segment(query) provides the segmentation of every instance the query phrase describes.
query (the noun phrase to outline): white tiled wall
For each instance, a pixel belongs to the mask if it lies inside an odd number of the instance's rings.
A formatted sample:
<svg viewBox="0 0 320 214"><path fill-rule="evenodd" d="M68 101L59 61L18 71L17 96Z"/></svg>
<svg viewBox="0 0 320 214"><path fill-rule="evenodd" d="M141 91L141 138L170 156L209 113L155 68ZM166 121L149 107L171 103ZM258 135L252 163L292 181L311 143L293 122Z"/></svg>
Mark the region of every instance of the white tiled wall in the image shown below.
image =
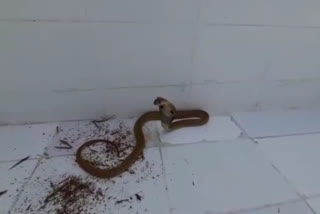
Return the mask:
<svg viewBox="0 0 320 214"><path fill-rule="evenodd" d="M268 35L270 32L263 28L239 26L230 27L228 26L203 26L199 32L199 40L197 41L196 60L196 72L194 72L192 77L195 82L213 80L224 83L227 82L254 81L263 78L270 60L270 51Z"/></svg>
<svg viewBox="0 0 320 214"><path fill-rule="evenodd" d="M320 88L320 63L318 59L320 50L320 2L312 0L301 1L296 0L100 0L1 0L0 8L0 123L18 123L92 118L108 114L117 114L123 116L134 115L153 108L152 101L157 96L167 97L182 107L199 107L216 114L238 111L250 111L274 109L307 108L320 106L319 96Z"/></svg>
<svg viewBox="0 0 320 214"><path fill-rule="evenodd" d="M201 21L205 23L222 24L264 25L281 26L318 26L320 23L318 10L320 6L320 1L308 0L303 1L297 0L284 0L280 1L276 0L202 0L202 6Z"/></svg>

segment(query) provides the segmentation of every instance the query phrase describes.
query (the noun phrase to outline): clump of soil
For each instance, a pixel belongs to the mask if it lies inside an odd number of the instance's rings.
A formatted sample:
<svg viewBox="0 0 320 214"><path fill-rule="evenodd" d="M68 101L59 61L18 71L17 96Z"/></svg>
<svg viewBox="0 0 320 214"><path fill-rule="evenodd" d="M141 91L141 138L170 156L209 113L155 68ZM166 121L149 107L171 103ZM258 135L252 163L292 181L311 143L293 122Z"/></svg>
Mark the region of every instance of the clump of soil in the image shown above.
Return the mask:
<svg viewBox="0 0 320 214"><path fill-rule="evenodd" d="M99 200L104 197L101 189L96 189L95 184L89 181L85 181L78 177L74 176L70 176L65 179L55 184L51 183L52 192L51 190L46 197L43 202L43 206L40 207L39 210L43 209L49 205L54 206L54 212L57 214L68 214L79 213L83 212L86 206L88 197L92 197L97 200Z"/></svg>

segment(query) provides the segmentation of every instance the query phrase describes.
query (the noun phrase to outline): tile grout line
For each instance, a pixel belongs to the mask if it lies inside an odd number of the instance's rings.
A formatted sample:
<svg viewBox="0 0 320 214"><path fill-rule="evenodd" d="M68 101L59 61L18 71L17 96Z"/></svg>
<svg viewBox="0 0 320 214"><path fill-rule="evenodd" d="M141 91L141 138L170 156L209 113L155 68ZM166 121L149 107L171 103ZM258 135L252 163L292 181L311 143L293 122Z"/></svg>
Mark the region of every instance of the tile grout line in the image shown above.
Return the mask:
<svg viewBox="0 0 320 214"><path fill-rule="evenodd" d="M315 194L308 196L306 196L306 199L316 199L320 198L320 193L316 194Z"/></svg>
<svg viewBox="0 0 320 214"><path fill-rule="evenodd" d="M282 171L273 164L272 161L269 160L269 161L271 165L274 169L284 180L290 187L292 187L295 192L301 200L302 201L306 204L306 206L310 209L313 214L317 214L316 213L313 209L309 204L307 201L307 199L305 195L300 193L298 189L295 186L282 172Z"/></svg>
<svg viewBox="0 0 320 214"><path fill-rule="evenodd" d="M160 153L161 163L162 172L165 186L165 193L168 206L169 210L168 210L170 214L172 213L171 210L172 209L171 202L169 195L168 186L167 179L168 181L165 171L166 171L165 169L163 156L162 147L160 144L160 147L158 147Z"/></svg>
<svg viewBox="0 0 320 214"><path fill-rule="evenodd" d="M41 161L45 159L49 158L51 157L46 157L47 153L47 150L49 146L53 141L57 133L55 132L51 138L51 139L48 143L43 150L42 155L39 157L37 162L34 168L30 174L28 178L23 184L21 187L21 189L17 195L15 199L11 205L8 212L9 214L14 209L18 202L22 194L27 186L30 182L34 174L38 168L41 163Z"/></svg>
<svg viewBox="0 0 320 214"><path fill-rule="evenodd" d="M235 138L233 139L217 140L207 141L209 140L203 140L190 143L175 144L165 143L164 143L162 147L166 148L175 147L181 147L195 145L211 144L226 143L230 143L234 141L241 140L247 140L244 138Z"/></svg>
<svg viewBox="0 0 320 214"><path fill-rule="evenodd" d="M251 140L253 143L257 144L257 143L254 138L249 135L246 131L233 116L231 113L230 115L229 115L232 122L240 129L242 133L241 132L240 137L241 135L247 139Z"/></svg>
<svg viewBox="0 0 320 214"><path fill-rule="evenodd" d="M171 208L172 208L169 195L167 181L165 171L166 171L164 165L163 152L162 148L180 146L185 146L197 144L210 143L214 142L219 143L227 141L231 141L230 142L239 138L227 140L205 141L195 142L191 144L165 144L161 142L160 134L158 128L156 131L157 143L153 146L149 148L156 147L159 149L163 176L166 189L166 194L169 207L171 213L172 213ZM10 207L9 212L13 210L17 203L26 186L29 184L32 177L39 166L42 160L47 159L58 157L70 156L74 156L74 154L69 154L57 155L46 157L45 152L48 146L44 148L44 153L38 158L28 159L31 160L38 160L35 166L30 175L23 184L13 203ZM234 214L247 212L252 209L256 210L257 209L261 209L271 207L288 203L292 203L298 201L304 201L314 214L316 213L309 204L306 200L312 198L320 196L320 195L315 195L308 197L304 196L297 192L299 199L293 200L289 200L286 202L281 202L250 209L234 211L225 213L226 214ZM255 138L250 137L246 132L230 114L231 120L239 127L243 134L243 136L248 138L255 143ZM273 165L271 161L269 160L272 166L281 176L285 178L286 182L291 185L292 185L290 181L285 177L277 167ZM11 162L14 160L9 161L7 162ZM277 136L280 137L282 136Z"/></svg>
<svg viewBox="0 0 320 214"><path fill-rule="evenodd" d="M152 128L154 128L156 138L157 142L153 145L155 146L151 146L152 149L152 147L156 147L160 148L162 144L159 131L158 126L156 123L153 125L152 125L153 127L150 126L148 127L150 132L152 132Z"/></svg>
<svg viewBox="0 0 320 214"><path fill-rule="evenodd" d="M199 40L200 28L202 27L199 25L200 21L201 10L202 4L202 0L198 0L200 1L193 1L194 7L195 5L196 11L195 16L192 25L192 33L193 33L191 41L191 55L190 62L191 66L189 75L189 84L190 86L189 91L186 95L187 100L190 99L191 94L193 86L193 74L196 70L196 66L197 48L197 44Z"/></svg>
<svg viewBox="0 0 320 214"><path fill-rule="evenodd" d="M245 137L246 137L253 141L251 142L258 143L257 140L261 139L274 138L280 138L285 137L296 136L313 135L320 134L320 131L311 132L297 133L291 134L275 135L265 136L255 137L251 137L245 130L231 114L230 116L231 120L238 126L243 133Z"/></svg>
<svg viewBox="0 0 320 214"><path fill-rule="evenodd" d="M8 213L11 213L12 209L13 210L17 203L20 198L21 194L23 193L25 188L29 183L31 179L35 172L38 168L41 163L42 160L45 159L44 155L42 155L41 158L39 158L34 168L25 182L22 184L21 189L17 195L16 195L15 199L11 205L9 209Z"/></svg>
<svg viewBox="0 0 320 214"><path fill-rule="evenodd" d="M231 120L244 132L245 136L249 138L253 143L257 144L259 143L255 140L271 138L277 138L295 136L301 136L308 135L319 134L320 132L312 132L300 133L283 135L269 136L256 137L254 138L248 135L242 127L238 123L231 114ZM308 197L306 197L299 193L297 189L294 186L280 170L269 160L269 162L271 165L277 172L283 179L284 177L285 182L293 188L300 199L301 202L305 202L304 203L309 209L313 214L317 214L315 211L307 201ZM229 213L232 214L234 213Z"/></svg>
<svg viewBox="0 0 320 214"><path fill-rule="evenodd" d="M277 135L263 136L257 137L253 137L253 139L259 139L274 138L288 137L293 136L298 136L311 135L320 134L320 131L314 131L316 132L311 132L297 133L289 134Z"/></svg>
<svg viewBox="0 0 320 214"><path fill-rule="evenodd" d="M314 214L318 214L313 208L308 201L308 200L317 199L320 197L320 194L314 194L316 195L309 196L305 196L305 202L306 204L313 213Z"/></svg>
<svg viewBox="0 0 320 214"><path fill-rule="evenodd" d="M306 198L304 201L306 205L311 211L313 214L317 214L317 213L312 207L307 200Z"/></svg>
<svg viewBox="0 0 320 214"><path fill-rule="evenodd" d="M151 21L136 21L118 20L114 20L92 19L86 18L88 19L78 18L68 18L64 19L54 18L50 19L42 18L34 18L30 17L32 18L2 18L1 17L0 22L42 22L65 23L107 23L130 24L156 24L160 23L161 24L171 24L167 22ZM209 22L201 24L201 26L214 26L237 27L255 27L278 28L283 28L306 29L319 29L320 27L319 25L287 25L265 24L256 24L234 23L226 23L222 22L218 23L212 22ZM175 21L174 24L189 24L188 22L180 21Z"/></svg>
<svg viewBox="0 0 320 214"><path fill-rule="evenodd" d="M168 207L169 209L169 213L171 213L171 203L168 190L167 177L165 171L166 171L165 169L163 156L162 145L163 145L161 139L159 131L157 125L156 127L156 135L158 139L158 144L157 142L156 147L158 147L160 155L162 172L163 176L163 179L165 187L165 194L167 202Z"/></svg>
<svg viewBox="0 0 320 214"><path fill-rule="evenodd" d="M260 206L250 208L246 208L238 210L225 212L220 212L216 214L245 214L249 212L261 210L268 208L270 208L274 207L287 205L299 202L303 202L304 201L300 198L295 198L297 199L292 199L275 203L268 204Z"/></svg>
<svg viewBox="0 0 320 214"><path fill-rule="evenodd" d="M292 187L294 191L297 195L299 197L300 201L304 202L304 203L309 209L313 214L317 214L309 204L306 199L302 194L300 194L298 190L281 171L281 170L276 167L272 162L271 160L267 159L270 164L275 171L284 179L285 183L286 183L291 187ZM257 138L253 138L249 135L248 134L245 130L235 119L231 114L230 116L231 120L239 127L242 132L243 130L244 135L250 139L253 143L258 144L258 142L254 139L258 139ZM231 212L230 214L232 214Z"/></svg>
<svg viewBox="0 0 320 214"><path fill-rule="evenodd" d="M197 144L208 144L214 142L212 141L202 141L189 144L162 144L160 136L159 136L160 144L159 148L160 152L160 155L162 164L162 168L165 181L166 189L166 193L169 206L170 210L170 214L172 213L171 208L172 208L169 195L168 192L168 187L167 180L165 172L163 156L162 149L164 147L174 147L187 146ZM263 209L269 207L273 207L278 205L282 205L284 204L298 202L304 200L299 197L299 198L281 202L267 205L257 207L253 208L249 208L241 210L226 212L218 213L221 214L244 214L251 211ZM232 139L228 140L219 140L215 141L215 143L219 143L228 141L232 141L235 139ZM241 131L243 131L245 135L247 133L240 127L239 127ZM230 117L233 122L234 122L232 119L231 115ZM157 130L158 136L159 134L159 132ZM249 138L250 138L248 135L246 136ZM238 127L237 123L236 124Z"/></svg>
<svg viewBox="0 0 320 214"><path fill-rule="evenodd" d="M221 22L221 23L208 22L201 25L206 26L217 26L234 27L256 27L273 28L282 28L305 29L319 29L320 27L319 25L284 25L266 24L253 24L235 23L225 23Z"/></svg>

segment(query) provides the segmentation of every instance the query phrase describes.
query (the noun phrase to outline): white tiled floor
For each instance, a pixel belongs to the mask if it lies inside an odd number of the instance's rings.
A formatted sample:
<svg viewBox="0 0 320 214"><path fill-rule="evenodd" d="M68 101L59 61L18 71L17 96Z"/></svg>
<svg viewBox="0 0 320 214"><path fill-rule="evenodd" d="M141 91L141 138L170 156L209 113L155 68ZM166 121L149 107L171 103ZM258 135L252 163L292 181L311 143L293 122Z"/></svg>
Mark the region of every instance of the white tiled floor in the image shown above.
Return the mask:
<svg viewBox="0 0 320 214"><path fill-rule="evenodd" d="M301 202L296 202L298 203L293 203L281 205L263 209L249 211L247 214L288 214L312 214L312 212L308 206L305 203Z"/></svg>
<svg viewBox="0 0 320 214"><path fill-rule="evenodd" d="M2 127L0 129L0 161L14 160L18 160L27 157L25 156L30 156L30 158L35 158L41 156L45 147L50 143L55 132L56 124L40 124L38 125L12 126Z"/></svg>
<svg viewBox="0 0 320 214"><path fill-rule="evenodd" d="M76 121L58 124L57 126L59 130L57 134L54 136L52 141L46 149L46 153L50 156L57 156L74 154L79 146L85 142L94 139L107 139L111 140L114 138L111 132L118 130L120 125L123 127L123 131L132 131L135 120L136 121L136 117L135 119L113 119L103 123L96 123L97 128L92 121ZM158 134L156 130L156 124L153 122L149 122L147 126L144 127L144 132L147 143L147 147L152 147L159 143ZM58 149L54 147L64 146L60 141L62 140L68 142L73 148L69 150L63 149ZM134 141L134 136L130 134L130 138L125 140ZM57 131L56 128L55 126L55 131Z"/></svg>
<svg viewBox="0 0 320 214"><path fill-rule="evenodd" d="M151 213L159 214L168 213L169 208L166 199L164 179L162 173L160 153L158 148L151 148L146 149L144 162L139 161L134 167L134 171L139 172L135 174L126 173L121 177L108 181L101 179L96 179L90 176L89 175L89 180L96 183L97 187L103 189L103 193L106 197L110 197L109 200L102 204L94 203L94 199L88 198L88 203L93 203L88 208L92 211L89 213L111 213L115 212L121 214L128 214L137 212L142 214L146 209ZM54 183L57 181L62 180L63 175L70 175L79 176L85 178L88 176L79 168L75 162L73 156L68 156L66 157L57 157L49 159L43 159L30 181L29 184L22 193L12 213L41 213L48 213L53 212L52 206L47 206L43 209L38 209L43 205L37 202L44 200L50 189L50 182ZM136 204L130 204L127 206L120 206L115 203L116 201L129 198L137 193L142 196L144 200ZM153 168L152 171L145 167L147 161ZM32 209L25 211L31 203ZM132 206L131 210L128 206Z"/></svg>
<svg viewBox="0 0 320 214"><path fill-rule="evenodd" d="M310 135L290 136L284 137L272 138L258 139L257 141L262 149L267 155L270 160L280 171L284 173L287 178L292 182L297 189L299 193L308 196L316 195L320 193L320 184L319 186L320 176L319 165L316 163L320 163L320 134L312 134Z"/></svg>
<svg viewBox="0 0 320 214"><path fill-rule="evenodd" d="M241 130L236 125L236 124L231 121L230 117L226 116L217 116L210 119L206 125L197 127L189 127L177 130L173 132L167 132L163 130L160 123L158 123L158 129L160 134L160 138L162 143L177 144L183 144L194 143L204 141L215 141L230 140L238 138L241 134Z"/></svg>
<svg viewBox="0 0 320 214"><path fill-rule="evenodd" d="M3 191L7 191L4 195L0 196L0 213L4 213L8 212L10 207L15 200L22 187L30 176L35 167L38 161L34 160L29 160L16 167L9 170L15 163L16 162L0 163L0 192Z"/></svg>
<svg viewBox="0 0 320 214"><path fill-rule="evenodd" d="M173 206L173 213L178 214L182 213L187 214L212 212L214 213L241 210L250 207L257 207L266 204L271 204L282 201L295 200L297 196L291 187L285 183L284 179L279 175L263 157L264 155L259 151L257 146L251 142L247 141L236 141L228 143L221 143L193 145L182 147L167 147L163 149L163 157L165 170L168 186L169 198Z"/></svg>
<svg viewBox="0 0 320 214"><path fill-rule="evenodd" d="M145 159L137 162L132 168L133 173L127 173L110 180L98 179L88 175L77 166L73 155L77 148L87 140L99 138L112 139L112 132L118 130L121 125L125 131L130 131L136 119L121 120L116 118L99 125L101 130L89 121L62 122L51 124L0 127L0 191L9 190L0 197L0 214L6 214L10 209L12 214L29 213L51 213L54 209L51 205L41 209L41 202L51 189L50 184L56 182L68 175L74 175L92 182L102 189L105 196L103 200L98 201L88 198L90 212L82 213L99 213L140 214L145 213L158 214L273 214L320 214L320 175L319 171L320 153L320 112L292 111L294 112L270 112L234 114L232 120L228 117L212 117L209 124L203 127L182 129L171 133L162 132L158 122L147 124L145 130L148 147L145 151ZM73 148L69 150L54 148L61 145L60 139L69 142ZM24 162L10 170L15 163L26 156L30 156L30 160ZM128 203L120 205L115 202L129 198ZM136 200L134 194L142 195L141 201ZM125 140L134 141L134 137L130 136ZM248 136L240 134L243 130Z"/></svg>
<svg viewBox="0 0 320 214"><path fill-rule="evenodd" d="M249 136L254 137L259 137L276 136L285 135L300 134L313 133L320 132L320 112L302 111L288 111L286 112L267 112L245 113L241 113L233 114L234 119L245 129Z"/></svg>

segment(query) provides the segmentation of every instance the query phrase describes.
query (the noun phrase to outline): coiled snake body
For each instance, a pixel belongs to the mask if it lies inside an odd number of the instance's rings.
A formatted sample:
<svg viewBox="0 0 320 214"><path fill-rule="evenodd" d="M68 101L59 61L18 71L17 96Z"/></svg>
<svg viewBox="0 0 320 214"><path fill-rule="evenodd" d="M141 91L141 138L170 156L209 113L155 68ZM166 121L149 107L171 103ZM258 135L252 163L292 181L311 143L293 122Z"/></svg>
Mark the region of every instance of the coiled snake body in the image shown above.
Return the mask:
<svg viewBox="0 0 320 214"><path fill-rule="evenodd" d="M134 126L134 132L136 140L136 144L132 152L118 165L112 168L108 169L102 169L92 165L89 161L83 158L81 154L84 149L89 146L99 142L107 142L104 140L94 140L87 142L80 146L76 153L76 160L78 164L83 170L92 175L101 178L111 178L120 175L131 167L143 152L146 143L143 131L143 127L146 122L160 120L164 129L171 131L182 128L187 127L200 126L205 124L209 121L209 116L207 112L200 110L188 110L176 111L175 107L171 103L165 99L158 97L154 102L154 104L159 106L159 111L154 111L148 112L142 115L136 122Z"/></svg>

